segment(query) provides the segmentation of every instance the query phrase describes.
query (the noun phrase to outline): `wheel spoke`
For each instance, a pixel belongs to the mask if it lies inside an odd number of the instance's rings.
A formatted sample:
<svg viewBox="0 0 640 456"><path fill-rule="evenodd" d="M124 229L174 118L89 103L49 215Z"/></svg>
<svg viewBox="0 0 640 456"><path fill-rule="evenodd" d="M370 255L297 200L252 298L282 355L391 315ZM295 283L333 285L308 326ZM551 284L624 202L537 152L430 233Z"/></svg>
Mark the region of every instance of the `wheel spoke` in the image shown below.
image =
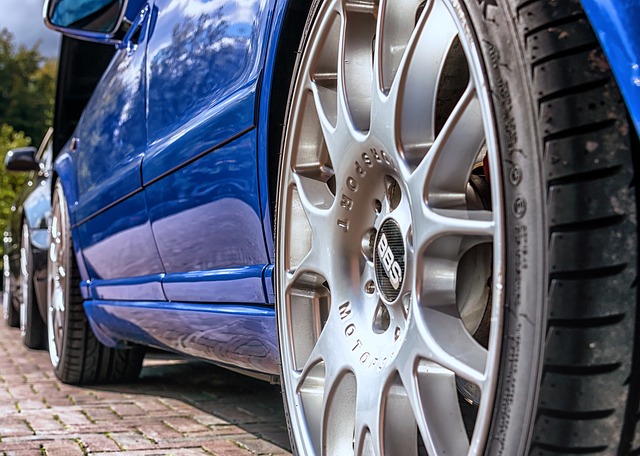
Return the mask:
<svg viewBox="0 0 640 456"><path fill-rule="evenodd" d="M444 207L449 207L463 204L469 175L475 159L479 153L484 137L480 112L479 100L473 85L469 84L426 155L409 179L409 184L412 194L419 195L425 195L425 199L433 206Z"/></svg>
<svg viewBox="0 0 640 456"><path fill-rule="evenodd" d="M345 157L345 152L355 141L354 135L352 130L348 125L348 118L344 110L347 108L343 101L338 108L338 99L336 94L330 90L313 82L310 85L317 116L319 124L321 127L322 140L315 139L316 143L323 141L326 146L328 155L334 170L340 170L344 168L342 164ZM326 109L334 111L334 119L330 119Z"/></svg>
<svg viewBox="0 0 640 456"><path fill-rule="evenodd" d="M354 454L365 456L379 456L383 454L380 445L380 432L382 423L380 417L381 412L380 405L379 385L377 384L370 388L369 385L359 387L357 401L357 413L355 422L354 443Z"/></svg>
<svg viewBox="0 0 640 456"><path fill-rule="evenodd" d="M415 320L414 332L421 340L417 344L422 347L424 358L436 363L477 386L482 390L485 382L487 359L487 350L474 340L465 328L455 304L443 305L426 302L421 304L418 316Z"/></svg>
<svg viewBox="0 0 640 456"><path fill-rule="evenodd" d="M490 241L496 230L496 223L494 219L494 213L490 211L445 210L433 210L423 205L423 212L422 217L414 219L414 243L416 254L419 259L436 240L446 236L456 237L461 236L472 236L478 244L481 240ZM450 250L450 257L458 257L457 247L454 252Z"/></svg>
<svg viewBox="0 0 640 456"><path fill-rule="evenodd" d="M417 357L411 361L405 362L399 372L406 398L412 410L418 429L428 453L436 455L444 454L463 455L468 453L469 443L459 407L454 373L447 369L432 362L421 360ZM415 438L411 441L408 436L406 446L415 445ZM414 450L406 454L416 454ZM407 423L407 427L411 428L411 423Z"/></svg>
<svg viewBox="0 0 640 456"><path fill-rule="evenodd" d="M401 147L407 161L414 166L425 155L434 141L436 120L435 113L438 83L445 58L457 33L457 29L444 3L436 0L428 3L418 20L400 64L389 94L390 103L399 113L397 119L400 123L396 127L399 131Z"/></svg>
<svg viewBox="0 0 640 456"><path fill-rule="evenodd" d="M328 374L325 378L325 399L323 405L323 418L322 437L323 447L327 449L321 453L325 454L338 455L349 454L353 452L356 414L357 387L355 375L347 371L343 371L338 375Z"/></svg>

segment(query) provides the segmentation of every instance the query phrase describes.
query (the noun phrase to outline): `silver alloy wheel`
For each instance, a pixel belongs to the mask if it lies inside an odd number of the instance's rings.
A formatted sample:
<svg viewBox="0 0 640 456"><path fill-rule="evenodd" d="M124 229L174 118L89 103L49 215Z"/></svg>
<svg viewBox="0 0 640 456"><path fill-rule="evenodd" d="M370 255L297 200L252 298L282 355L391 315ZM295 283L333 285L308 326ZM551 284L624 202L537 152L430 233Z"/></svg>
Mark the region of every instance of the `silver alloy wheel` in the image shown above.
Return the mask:
<svg viewBox="0 0 640 456"><path fill-rule="evenodd" d="M319 6L304 49L292 89L280 174L276 273L277 311L284 390L295 447L302 454L381 454L408 455L420 453L461 455L482 454L491 422L500 356L504 278L503 200L500 180L489 176L501 176L492 108L478 51L457 0L329 0ZM488 191L480 192L472 182L481 174Z"/></svg>
<svg viewBox="0 0 640 456"><path fill-rule="evenodd" d="M11 279L9 261L9 257L5 254L3 257L3 294L2 292L3 300L3 317L6 322L9 318L11 310L10 306L12 305L10 288L11 286Z"/></svg>
<svg viewBox="0 0 640 456"><path fill-rule="evenodd" d="M28 301L30 290L30 280L31 280L28 262L31 254L30 245L30 238L28 226L24 222L22 229L22 236L20 254L20 266L21 270L20 279L21 296L20 311L20 330L23 338L25 335L28 315L27 311Z"/></svg>
<svg viewBox="0 0 640 456"><path fill-rule="evenodd" d="M47 331L50 357L54 368L59 365L64 337L66 304L66 298L68 291L67 271L70 252L70 238L69 225L67 221L67 212L66 201L61 186L57 185L54 191L52 202L52 211L50 231L50 243L48 259L48 296Z"/></svg>

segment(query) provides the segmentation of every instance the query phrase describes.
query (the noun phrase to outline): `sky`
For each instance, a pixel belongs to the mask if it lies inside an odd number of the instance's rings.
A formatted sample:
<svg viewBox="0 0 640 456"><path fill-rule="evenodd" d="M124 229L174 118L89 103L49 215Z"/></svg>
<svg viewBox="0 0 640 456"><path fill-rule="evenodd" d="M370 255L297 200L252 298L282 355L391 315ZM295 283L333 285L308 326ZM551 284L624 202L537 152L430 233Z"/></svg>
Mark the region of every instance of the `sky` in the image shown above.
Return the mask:
<svg viewBox="0 0 640 456"><path fill-rule="evenodd" d="M60 34L52 31L45 26L42 17L42 9L44 0L0 0L0 28L7 28L14 35L16 43L25 45L31 47L40 39L39 51L47 57L56 57L59 51Z"/></svg>

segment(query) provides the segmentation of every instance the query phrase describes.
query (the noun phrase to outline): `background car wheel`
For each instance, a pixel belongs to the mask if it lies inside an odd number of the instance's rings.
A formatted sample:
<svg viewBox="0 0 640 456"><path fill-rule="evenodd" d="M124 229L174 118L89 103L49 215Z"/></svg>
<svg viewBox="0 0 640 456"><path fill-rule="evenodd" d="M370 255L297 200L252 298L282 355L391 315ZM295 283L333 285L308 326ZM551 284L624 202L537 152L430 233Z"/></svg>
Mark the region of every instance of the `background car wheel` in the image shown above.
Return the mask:
<svg viewBox="0 0 640 456"><path fill-rule="evenodd" d="M50 232L50 249L48 257L48 318L47 324L49 352L56 376L65 383L78 384L87 384L126 381L131 381L138 377L144 356L144 350L137 346L127 349L113 349L105 346L98 341L93 332L87 319L83 306L83 299L80 293L80 277L73 248L66 201L61 184L57 182L55 186L52 201L52 214Z"/></svg>
<svg viewBox="0 0 640 456"><path fill-rule="evenodd" d="M28 225L24 221L22 229L22 235L20 255L20 288L21 292L20 315L20 327L22 340L25 346L34 349L44 348L45 336L45 325L40 314L36 301L35 287L33 277L33 272L34 262L32 254L29 231Z"/></svg>
<svg viewBox="0 0 640 456"><path fill-rule="evenodd" d="M578 1L328 0L312 4L294 73L286 116L279 177L276 236L276 288L283 389L293 446L301 454L580 454L636 452L639 376L637 332L637 234L634 150L639 149L616 84Z"/></svg>
<svg viewBox="0 0 640 456"><path fill-rule="evenodd" d="M11 275L8 257L5 255L3 259L4 264L3 277L3 319L6 324L11 327L18 327L20 322L19 310L16 309L15 295L12 291Z"/></svg>

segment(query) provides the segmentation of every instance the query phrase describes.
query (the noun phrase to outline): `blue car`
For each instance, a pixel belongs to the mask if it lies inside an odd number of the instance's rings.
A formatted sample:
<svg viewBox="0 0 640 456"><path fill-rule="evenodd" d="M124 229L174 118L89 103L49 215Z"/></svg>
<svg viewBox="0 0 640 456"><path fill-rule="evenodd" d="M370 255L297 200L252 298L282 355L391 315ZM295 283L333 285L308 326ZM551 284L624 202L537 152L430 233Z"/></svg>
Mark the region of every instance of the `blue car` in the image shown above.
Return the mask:
<svg viewBox="0 0 640 456"><path fill-rule="evenodd" d="M640 164L640 3L627 0L47 0L44 11L47 25L64 33L54 124L54 168L47 281L47 334L54 372L64 383L83 384L131 380L139 374L146 346L176 351L281 384L293 451L305 455L467 455L638 454L640 442L640 316L638 312L638 172Z"/></svg>

